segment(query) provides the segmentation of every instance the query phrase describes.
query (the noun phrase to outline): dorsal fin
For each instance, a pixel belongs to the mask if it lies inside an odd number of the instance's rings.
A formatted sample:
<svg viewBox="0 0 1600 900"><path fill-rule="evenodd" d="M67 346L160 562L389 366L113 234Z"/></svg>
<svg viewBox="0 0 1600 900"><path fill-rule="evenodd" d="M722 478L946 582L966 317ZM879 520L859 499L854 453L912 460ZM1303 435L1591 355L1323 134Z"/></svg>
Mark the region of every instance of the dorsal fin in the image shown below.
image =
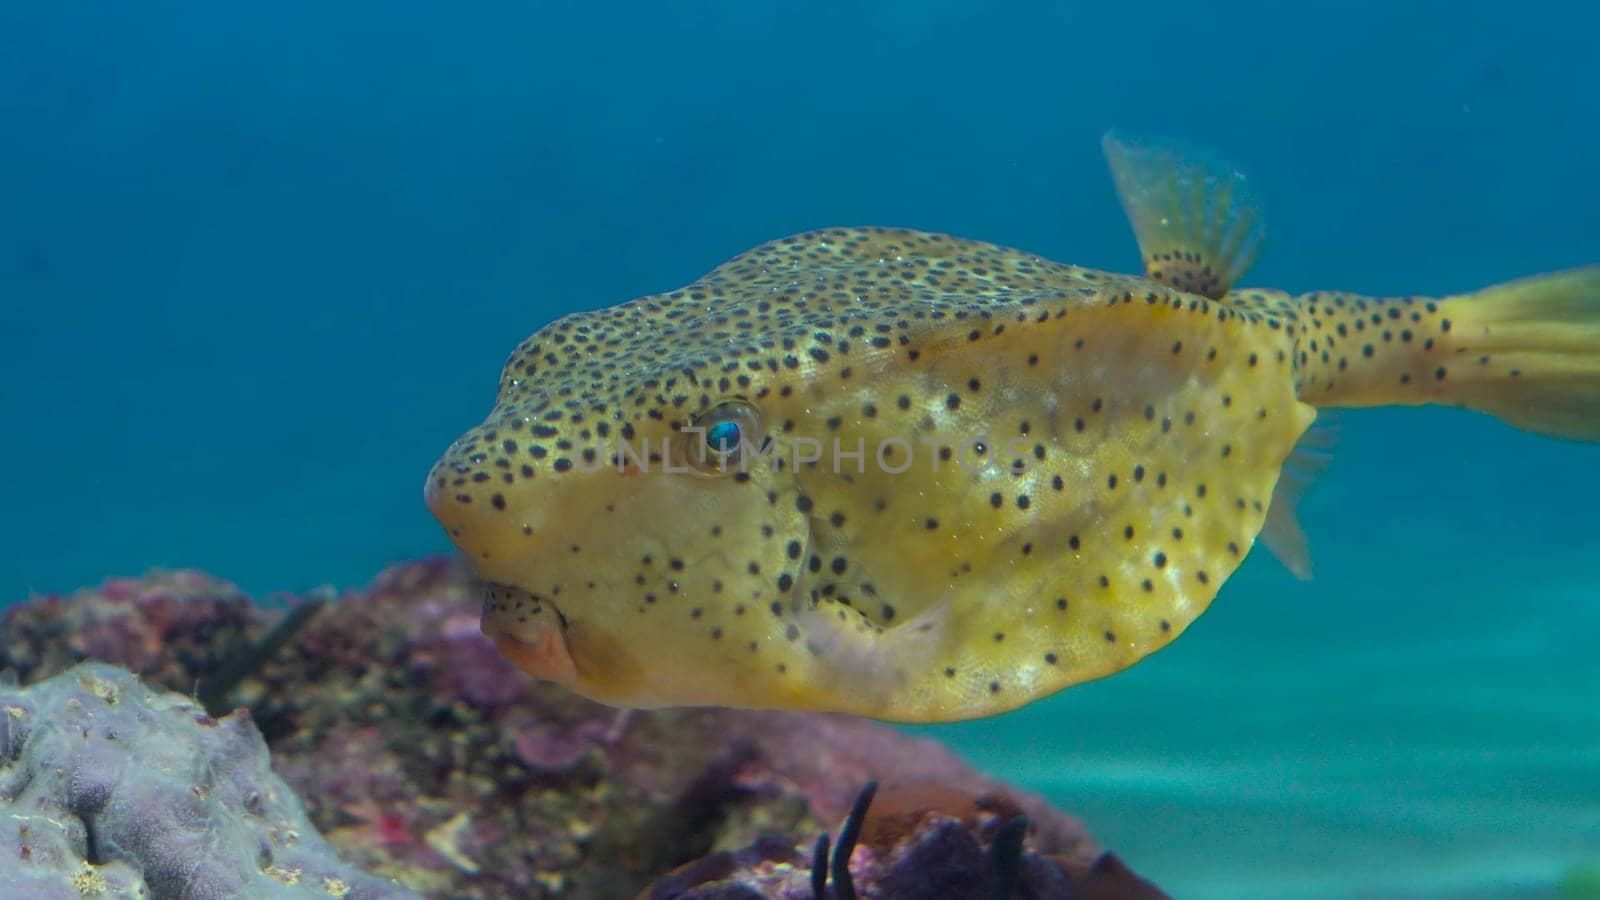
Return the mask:
<svg viewBox="0 0 1600 900"><path fill-rule="evenodd" d="M1310 580L1312 573L1312 560L1306 536L1297 518L1296 509L1305 491L1320 473L1331 464L1333 447L1337 443L1338 421L1323 410L1316 421L1302 436L1285 461L1274 491L1260 538L1266 548L1300 580Z"/></svg>
<svg viewBox="0 0 1600 900"><path fill-rule="evenodd" d="M1144 263L1146 277L1192 293L1220 300L1254 262L1263 238L1258 210L1250 197L1242 174L1218 158L1166 141L1137 141L1108 132L1101 141L1123 208L1135 232Z"/></svg>

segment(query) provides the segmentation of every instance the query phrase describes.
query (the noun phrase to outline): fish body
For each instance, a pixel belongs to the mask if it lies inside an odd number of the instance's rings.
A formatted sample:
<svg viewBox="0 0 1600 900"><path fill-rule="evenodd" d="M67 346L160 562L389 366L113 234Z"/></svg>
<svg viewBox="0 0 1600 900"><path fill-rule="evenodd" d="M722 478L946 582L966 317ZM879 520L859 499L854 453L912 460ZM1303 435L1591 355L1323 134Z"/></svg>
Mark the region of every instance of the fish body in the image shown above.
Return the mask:
<svg viewBox="0 0 1600 900"><path fill-rule="evenodd" d="M897 722L951 721L994 714L1127 667L1172 641L1203 611L1260 537L1298 573L1310 565L1293 513L1292 464L1321 407L1434 402L1475 407L1534 431L1583 440L1600 440L1600 267L1440 300L1231 289L1260 244L1255 212L1236 173L1165 150L1107 139L1106 150L1146 261L1142 276L1096 271L981 242L903 229L843 228L804 233L756 247L682 289L560 319L525 340L504 367L497 403L486 421L455 442L427 477L427 504L487 584L482 628L522 668L616 707L712 705L842 711Z"/></svg>

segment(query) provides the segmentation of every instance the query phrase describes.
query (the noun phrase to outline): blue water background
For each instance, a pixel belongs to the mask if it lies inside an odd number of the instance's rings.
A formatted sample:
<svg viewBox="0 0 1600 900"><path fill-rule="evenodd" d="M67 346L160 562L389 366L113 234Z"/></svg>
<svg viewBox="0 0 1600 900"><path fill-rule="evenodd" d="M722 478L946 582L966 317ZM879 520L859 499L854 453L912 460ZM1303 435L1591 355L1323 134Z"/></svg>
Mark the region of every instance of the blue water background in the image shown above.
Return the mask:
<svg viewBox="0 0 1600 900"><path fill-rule="evenodd" d="M677 286L759 241L824 224L904 224L1020 246L1066 262L1128 270L1138 261L1097 148L1105 128L1172 135L1219 150L1249 174L1270 216L1272 244L1248 281L1287 289L1439 294L1600 259L1600 94L1592 3L1008 3L181 3L0 5L0 470L5 473L0 599L64 590L156 566L202 566L259 593L361 583L386 562L447 549L419 494L434 455L490 407L499 365L518 340L555 316ZM986 769L1050 795L1141 871L1181 897L1543 895L1571 865L1600 865L1600 449L1537 439L1467 413L1407 409L1346 414L1337 462L1304 506L1319 577L1301 585L1259 551L1182 641L1132 670L996 720L932 730Z"/></svg>

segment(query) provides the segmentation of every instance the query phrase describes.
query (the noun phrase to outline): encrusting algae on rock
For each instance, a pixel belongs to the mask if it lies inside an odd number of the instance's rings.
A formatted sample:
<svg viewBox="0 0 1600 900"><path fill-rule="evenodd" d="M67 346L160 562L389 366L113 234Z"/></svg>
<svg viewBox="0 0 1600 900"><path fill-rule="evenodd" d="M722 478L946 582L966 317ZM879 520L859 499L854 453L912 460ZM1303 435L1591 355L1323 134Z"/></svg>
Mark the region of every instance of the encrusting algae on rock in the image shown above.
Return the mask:
<svg viewBox="0 0 1600 900"><path fill-rule="evenodd" d="M112 898L349 898L353 900L416 900L418 894L361 871L339 857L308 819L300 801L270 768L267 748L245 709L216 720L185 694L148 687L126 670L101 662L87 662L25 688L0 686L0 898L47 900L80 896Z"/></svg>
<svg viewBox="0 0 1600 900"><path fill-rule="evenodd" d="M1102 273L994 245L912 230L849 228L809 232L754 248L683 289L560 319L523 341L504 368L496 408L439 459L425 484L428 506L487 583L482 626L504 654L530 673L619 708L701 705L838 711L909 723L992 715L1129 666L1169 643L1201 614L1259 537L1299 575L1310 563L1292 511L1299 479L1288 477L1319 408L1431 403L1476 409L1538 434L1600 441L1600 266L1435 299L1233 289L1259 247L1257 216L1237 172L1162 148L1107 138L1104 147L1146 263L1143 276Z"/></svg>

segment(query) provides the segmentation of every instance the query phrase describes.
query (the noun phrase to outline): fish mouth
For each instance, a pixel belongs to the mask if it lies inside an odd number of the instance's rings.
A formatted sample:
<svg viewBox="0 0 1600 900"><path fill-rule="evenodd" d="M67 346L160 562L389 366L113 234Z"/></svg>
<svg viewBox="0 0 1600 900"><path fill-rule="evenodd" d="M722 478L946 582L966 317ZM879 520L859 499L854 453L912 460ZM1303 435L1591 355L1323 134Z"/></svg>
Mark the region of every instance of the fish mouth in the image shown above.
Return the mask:
<svg viewBox="0 0 1600 900"><path fill-rule="evenodd" d="M479 630L493 643L500 654L534 677L571 687L577 680L577 668L568 642L566 616L546 597L511 585L484 583L484 603Z"/></svg>

